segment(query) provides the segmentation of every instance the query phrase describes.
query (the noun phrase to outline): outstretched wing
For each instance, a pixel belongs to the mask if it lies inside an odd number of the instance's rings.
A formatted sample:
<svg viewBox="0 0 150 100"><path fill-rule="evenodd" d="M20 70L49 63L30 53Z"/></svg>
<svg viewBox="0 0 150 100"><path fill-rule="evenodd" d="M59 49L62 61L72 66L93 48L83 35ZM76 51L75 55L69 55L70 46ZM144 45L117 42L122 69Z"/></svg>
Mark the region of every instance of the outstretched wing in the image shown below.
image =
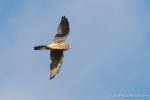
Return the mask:
<svg viewBox="0 0 150 100"><path fill-rule="evenodd" d="M64 51L53 50L52 49L50 54L52 62L51 61L50 68L50 79L54 78L60 70L61 67L63 62L64 57L63 52Z"/></svg>
<svg viewBox="0 0 150 100"><path fill-rule="evenodd" d="M54 38L53 42L57 43L64 42L66 39L69 33L69 23L68 19L64 16L62 16L62 18L57 30L57 33Z"/></svg>

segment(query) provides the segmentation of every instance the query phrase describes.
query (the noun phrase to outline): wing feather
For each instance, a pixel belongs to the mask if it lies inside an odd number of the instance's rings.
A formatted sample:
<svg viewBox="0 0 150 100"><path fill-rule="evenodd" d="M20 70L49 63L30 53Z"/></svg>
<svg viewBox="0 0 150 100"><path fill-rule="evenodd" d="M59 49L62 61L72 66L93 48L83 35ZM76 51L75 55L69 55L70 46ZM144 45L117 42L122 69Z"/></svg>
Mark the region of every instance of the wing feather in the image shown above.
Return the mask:
<svg viewBox="0 0 150 100"><path fill-rule="evenodd" d="M64 42L66 39L69 33L70 28L69 27L69 23L68 19L64 16L62 16L62 18L57 30L57 33L54 38L53 42L58 42L56 43Z"/></svg>
<svg viewBox="0 0 150 100"><path fill-rule="evenodd" d="M52 63L51 61L50 68L50 79L53 79L57 74L60 70L63 63L64 55L63 56L63 51L53 50L52 50L50 55L51 57Z"/></svg>

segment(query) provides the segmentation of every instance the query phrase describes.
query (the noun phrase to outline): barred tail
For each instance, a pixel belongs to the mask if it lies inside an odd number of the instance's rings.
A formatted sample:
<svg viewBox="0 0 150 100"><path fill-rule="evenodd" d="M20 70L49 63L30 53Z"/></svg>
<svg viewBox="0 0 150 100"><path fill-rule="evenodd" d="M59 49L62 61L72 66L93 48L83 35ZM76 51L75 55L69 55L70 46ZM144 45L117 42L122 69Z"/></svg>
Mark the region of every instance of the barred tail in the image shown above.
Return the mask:
<svg viewBox="0 0 150 100"><path fill-rule="evenodd" d="M36 46L35 45L34 50L49 50L49 48L45 45L38 45L40 46Z"/></svg>

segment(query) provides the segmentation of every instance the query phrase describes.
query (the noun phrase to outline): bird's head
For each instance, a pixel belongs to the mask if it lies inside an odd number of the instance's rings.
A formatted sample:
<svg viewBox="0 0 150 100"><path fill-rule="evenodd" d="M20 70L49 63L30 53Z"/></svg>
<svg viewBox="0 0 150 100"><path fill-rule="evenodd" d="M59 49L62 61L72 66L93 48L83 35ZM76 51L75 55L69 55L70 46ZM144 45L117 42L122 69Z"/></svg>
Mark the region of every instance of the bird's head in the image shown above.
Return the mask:
<svg viewBox="0 0 150 100"><path fill-rule="evenodd" d="M65 51L71 49L71 46L68 44L66 44L63 46Z"/></svg>

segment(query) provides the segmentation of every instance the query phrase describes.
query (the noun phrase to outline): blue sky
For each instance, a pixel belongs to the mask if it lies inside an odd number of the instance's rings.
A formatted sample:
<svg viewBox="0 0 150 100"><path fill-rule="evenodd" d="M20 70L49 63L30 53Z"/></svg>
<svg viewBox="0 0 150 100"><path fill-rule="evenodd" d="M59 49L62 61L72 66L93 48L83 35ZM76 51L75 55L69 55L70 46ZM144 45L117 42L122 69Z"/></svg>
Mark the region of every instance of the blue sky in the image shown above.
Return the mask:
<svg viewBox="0 0 150 100"><path fill-rule="evenodd" d="M145 94L149 99L150 93L150 82L149 78L150 74L149 72L150 68L150 27L150 1L146 0L60 0L40 0L36 1L32 0L0 0L0 43L1 47L0 58L1 61L0 66L0 99L3 100L73 100L116 100L111 95L120 94ZM56 30L62 16L65 16L69 19L71 28L69 37L67 41L73 48L69 51L65 52L65 60L60 73L51 81L49 79L49 66L50 62L49 55L49 51L34 51L33 46L41 44L49 44L56 33ZM138 98L131 98L132 100L136 100ZM121 100L125 98L118 98Z"/></svg>

